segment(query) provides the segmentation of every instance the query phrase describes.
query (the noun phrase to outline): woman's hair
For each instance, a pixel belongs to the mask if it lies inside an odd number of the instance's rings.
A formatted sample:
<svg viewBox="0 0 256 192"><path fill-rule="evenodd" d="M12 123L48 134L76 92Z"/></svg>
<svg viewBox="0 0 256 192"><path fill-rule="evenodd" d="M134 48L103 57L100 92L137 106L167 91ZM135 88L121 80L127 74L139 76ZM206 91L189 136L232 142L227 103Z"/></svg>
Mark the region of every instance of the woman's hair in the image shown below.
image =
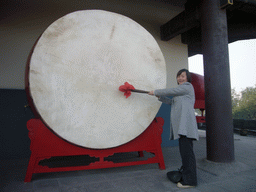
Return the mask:
<svg viewBox="0 0 256 192"><path fill-rule="evenodd" d="M180 73L186 72L187 80L187 81L191 83L191 76L190 72L186 69L182 69L178 71L176 78L182 74Z"/></svg>

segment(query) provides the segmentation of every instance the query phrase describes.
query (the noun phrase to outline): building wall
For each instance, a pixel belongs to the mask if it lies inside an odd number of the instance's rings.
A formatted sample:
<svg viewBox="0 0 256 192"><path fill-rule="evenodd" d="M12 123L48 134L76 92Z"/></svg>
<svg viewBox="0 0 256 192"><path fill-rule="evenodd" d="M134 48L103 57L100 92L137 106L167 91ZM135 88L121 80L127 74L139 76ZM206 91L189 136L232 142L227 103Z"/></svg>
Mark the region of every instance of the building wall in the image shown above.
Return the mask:
<svg viewBox="0 0 256 192"><path fill-rule="evenodd" d="M73 11L84 9L99 9L111 11L122 14L131 18L139 23L151 33L159 44L165 58L167 74L167 87L171 87L176 86L176 74L179 69L188 67L188 59L187 46L181 43L180 36L166 42L160 40L160 26L182 11L180 8L173 7L169 5L162 5L157 7L153 4L139 4L135 5L125 1L126 3L119 1L109 1L101 4L89 3L81 5L71 6L68 2L64 1L63 5L52 4L46 5L49 1L45 1L44 5L29 6L25 9L11 13L0 21L0 77L1 101L0 105L1 109L1 137L3 137L1 146L5 146L3 152L9 151L9 155L2 153L0 158L10 158L22 156L20 151L24 151L26 157L29 153L29 140L25 123L27 119L33 117L29 108L25 109L24 106L27 103L25 95L25 69L28 55L38 37L39 37L50 24L59 18ZM170 107L162 105L157 116L161 116L165 119L164 132L162 137L163 141L162 146L170 146L177 145L176 141L169 142ZM15 144L11 145L9 141L13 141ZM150 3L155 1L146 1Z"/></svg>

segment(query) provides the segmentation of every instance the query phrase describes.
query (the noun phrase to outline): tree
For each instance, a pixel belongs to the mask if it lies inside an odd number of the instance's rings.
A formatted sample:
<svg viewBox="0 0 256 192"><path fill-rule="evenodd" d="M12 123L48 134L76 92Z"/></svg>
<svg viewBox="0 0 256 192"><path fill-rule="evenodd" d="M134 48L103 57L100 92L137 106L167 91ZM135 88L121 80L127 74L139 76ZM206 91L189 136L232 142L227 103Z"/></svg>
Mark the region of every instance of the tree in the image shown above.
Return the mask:
<svg viewBox="0 0 256 192"><path fill-rule="evenodd" d="M236 108L238 106L239 98L239 94L236 93L235 89L231 89L231 93L232 105L232 109Z"/></svg>
<svg viewBox="0 0 256 192"><path fill-rule="evenodd" d="M241 92L241 96L240 99L232 88L232 106L233 118L236 119L240 119L255 120L256 118L256 85L253 87L248 87Z"/></svg>

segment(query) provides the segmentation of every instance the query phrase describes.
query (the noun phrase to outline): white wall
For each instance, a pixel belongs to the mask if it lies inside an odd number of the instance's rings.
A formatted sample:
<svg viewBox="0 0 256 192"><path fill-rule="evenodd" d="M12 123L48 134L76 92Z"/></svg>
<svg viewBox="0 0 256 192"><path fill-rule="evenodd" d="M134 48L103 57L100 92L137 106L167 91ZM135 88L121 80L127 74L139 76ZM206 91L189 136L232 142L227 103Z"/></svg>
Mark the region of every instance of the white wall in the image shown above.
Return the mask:
<svg viewBox="0 0 256 192"><path fill-rule="evenodd" d="M160 40L160 26L182 11L180 8L170 6L165 4L155 5L153 1L146 1L151 3L149 4L143 4L141 0L136 6L134 2L132 4L127 1L115 1L113 0L99 5L94 3L72 6L66 2L62 5L55 5L54 8L52 4L42 6L44 5L38 5L35 7L29 7L22 11L11 14L0 21L0 89L25 89L25 69L28 55L36 40L50 24L62 16L71 12L81 9L91 9L96 8L116 12L132 18L148 30L156 39L164 55L167 67L167 87L176 86L176 74L179 69L184 68L188 68L187 46L181 43L180 36L166 42Z"/></svg>

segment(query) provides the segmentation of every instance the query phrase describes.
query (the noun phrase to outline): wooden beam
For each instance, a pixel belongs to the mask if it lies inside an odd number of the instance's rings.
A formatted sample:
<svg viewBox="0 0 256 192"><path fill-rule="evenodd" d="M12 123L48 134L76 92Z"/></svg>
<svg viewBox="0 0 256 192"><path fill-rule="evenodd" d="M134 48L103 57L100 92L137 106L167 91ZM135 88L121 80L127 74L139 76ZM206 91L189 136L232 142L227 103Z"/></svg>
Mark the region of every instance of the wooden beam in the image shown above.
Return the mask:
<svg viewBox="0 0 256 192"><path fill-rule="evenodd" d="M197 7L189 7L172 19L165 24L160 27L161 39L161 40L166 41L167 41L173 38L178 35L183 33L195 27L200 25L200 13Z"/></svg>

